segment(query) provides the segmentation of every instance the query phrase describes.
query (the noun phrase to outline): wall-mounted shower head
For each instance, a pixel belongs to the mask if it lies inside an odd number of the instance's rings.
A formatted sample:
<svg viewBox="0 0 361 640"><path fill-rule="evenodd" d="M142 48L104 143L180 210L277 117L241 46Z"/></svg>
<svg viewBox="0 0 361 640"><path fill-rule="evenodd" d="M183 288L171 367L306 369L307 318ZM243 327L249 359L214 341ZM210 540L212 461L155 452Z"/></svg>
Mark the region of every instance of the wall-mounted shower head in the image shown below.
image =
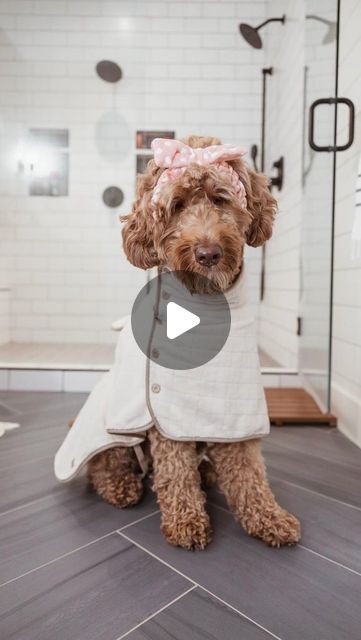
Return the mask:
<svg viewBox="0 0 361 640"><path fill-rule="evenodd" d="M96 66L96 72L101 79L107 82L114 83L118 82L122 77L122 71L119 65L112 61L107 60L103 60L98 62Z"/></svg>
<svg viewBox="0 0 361 640"><path fill-rule="evenodd" d="M328 44L335 41L337 36L337 22L332 21L321 17L316 15L306 15L306 19L310 19L318 21L327 25L328 28L322 41L322 44Z"/></svg>
<svg viewBox="0 0 361 640"><path fill-rule="evenodd" d="M281 18L270 18L265 21L258 26L254 27L246 23L240 23L239 28L241 34L248 44L257 49L261 49L263 45L262 40L258 32L262 28L267 24L271 22L280 22L284 25L286 18L284 14Z"/></svg>

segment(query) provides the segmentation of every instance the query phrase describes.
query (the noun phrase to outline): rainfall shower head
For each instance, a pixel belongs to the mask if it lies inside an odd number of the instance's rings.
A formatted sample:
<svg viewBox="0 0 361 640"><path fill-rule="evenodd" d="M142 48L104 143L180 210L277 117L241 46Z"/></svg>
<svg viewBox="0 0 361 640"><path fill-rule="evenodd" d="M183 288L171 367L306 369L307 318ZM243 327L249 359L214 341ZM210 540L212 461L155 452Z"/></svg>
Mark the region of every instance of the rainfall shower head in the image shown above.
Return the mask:
<svg viewBox="0 0 361 640"><path fill-rule="evenodd" d="M337 22L331 21L316 15L307 15L305 19L312 19L320 22L326 24L328 28L322 41L322 44L328 44L336 40L337 34Z"/></svg>
<svg viewBox="0 0 361 640"><path fill-rule="evenodd" d="M262 28L267 24L271 22L280 22L284 25L286 17L284 14L281 18L270 18L262 23L257 27L253 27L246 23L240 23L239 28L241 34L248 44L257 49L261 49L263 45L262 40L258 32Z"/></svg>

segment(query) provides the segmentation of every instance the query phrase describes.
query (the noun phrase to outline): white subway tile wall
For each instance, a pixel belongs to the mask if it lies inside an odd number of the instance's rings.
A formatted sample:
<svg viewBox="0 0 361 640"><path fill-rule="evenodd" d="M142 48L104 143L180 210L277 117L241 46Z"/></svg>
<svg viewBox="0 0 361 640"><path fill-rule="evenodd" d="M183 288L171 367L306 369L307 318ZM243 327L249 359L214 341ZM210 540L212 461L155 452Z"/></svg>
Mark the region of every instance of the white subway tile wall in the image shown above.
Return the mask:
<svg viewBox="0 0 361 640"><path fill-rule="evenodd" d="M6 288L2 289L0 287L0 344L7 343L10 337L9 330L9 292Z"/></svg>
<svg viewBox="0 0 361 640"><path fill-rule="evenodd" d="M267 109L266 172L270 173L273 162L284 156L285 160L285 179L282 191L273 193L278 199L279 208L273 237L266 247L266 287L264 300L260 306L259 333L259 343L262 349L285 367L298 367L298 355L297 318L299 312L300 268L300 249L302 202L302 186L301 182L302 162L302 109L304 50L304 4L298 0L272 0L267 3L267 17L287 16L285 26L274 24L264 37L266 52L266 67L273 66L273 75L267 77Z"/></svg>
<svg viewBox="0 0 361 640"><path fill-rule="evenodd" d="M361 49L361 3L357 0L341 0L339 79L339 95L345 96L353 100L356 110L355 141L347 151L338 154L337 163L335 236L334 295L332 378L332 399L333 409L339 417L339 427L355 442L361 447L361 259L351 260L351 232L355 209L355 195L356 179L361 151L361 80L360 71ZM344 118L341 118L338 136L339 141L347 139L347 125Z"/></svg>
<svg viewBox="0 0 361 640"><path fill-rule="evenodd" d="M1 297L0 340L20 342L112 342L114 337L109 328L112 321L128 312L136 292L145 280L145 274L129 265L121 251L117 216L130 210L135 184L135 133L137 129L171 129L180 137L193 133L217 135L227 142L236 141L247 147L260 141L260 70L264 63L264 53L250 48L239 35L238 25L241 20L256 24L264 18L267 4L262 0L253 2L200 0L194 2L130 0L83 0L67 2L58 0L1 0L0 5L0 134L1 142L0 167L1 285L9 288L9 313L6 309L6 297ZM28 128L70 129L70 176L68 197L28 196L27 172L30 161L24 145ZM95 64L102 59L115 60L123 69L123 79L116 85L107 84L95 74ZM123 189L126 198L119 210L107 210L101 199L103 189L113 183ZM259 252L249 251L251 289L256 300ZM112 149L109 132L123 141L119 151ZM25 173L18 164L25 163Z"/></svg>

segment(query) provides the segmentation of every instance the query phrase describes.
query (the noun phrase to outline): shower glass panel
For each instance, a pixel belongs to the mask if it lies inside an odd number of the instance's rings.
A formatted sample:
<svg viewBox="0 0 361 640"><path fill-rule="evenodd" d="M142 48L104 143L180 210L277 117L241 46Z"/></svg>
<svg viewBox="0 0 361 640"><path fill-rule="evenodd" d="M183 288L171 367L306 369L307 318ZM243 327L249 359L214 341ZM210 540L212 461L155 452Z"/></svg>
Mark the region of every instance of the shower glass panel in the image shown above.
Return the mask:
<svg viewBox="0 0 361 640"><path fill-rule="evenodd" d="M305 4L306 9L305 28L304 112L303 197L304 206L302 222L301 271L300 366L306 386L324 410L329 410L329 399L331 352L331 310L333 213L334 197L334 172L335 152L319 152L312 149L308 140L308 134L311 105L318 99L335 97L337 76L337 40L338 6L337 0L307 0ZM333 145L335 128L335 105L325 104L315 108L314 138L317 145Z"/></svg>

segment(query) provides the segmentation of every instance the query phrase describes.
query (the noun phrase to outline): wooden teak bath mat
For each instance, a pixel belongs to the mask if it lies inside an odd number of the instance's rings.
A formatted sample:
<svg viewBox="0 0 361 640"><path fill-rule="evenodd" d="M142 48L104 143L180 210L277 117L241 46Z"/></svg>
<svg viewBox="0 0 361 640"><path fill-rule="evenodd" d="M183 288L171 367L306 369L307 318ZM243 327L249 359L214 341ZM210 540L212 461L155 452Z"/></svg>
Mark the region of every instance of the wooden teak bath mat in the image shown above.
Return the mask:
<svg viewBox="0 0 361 640"><path fill-rule="evenodd" d="M294 424L315 424L331 426L337 426L337 418L331 413L322 413L318 406L309 393L300 388L266 388L265 390L271 424L279 426Z"/></svg>

